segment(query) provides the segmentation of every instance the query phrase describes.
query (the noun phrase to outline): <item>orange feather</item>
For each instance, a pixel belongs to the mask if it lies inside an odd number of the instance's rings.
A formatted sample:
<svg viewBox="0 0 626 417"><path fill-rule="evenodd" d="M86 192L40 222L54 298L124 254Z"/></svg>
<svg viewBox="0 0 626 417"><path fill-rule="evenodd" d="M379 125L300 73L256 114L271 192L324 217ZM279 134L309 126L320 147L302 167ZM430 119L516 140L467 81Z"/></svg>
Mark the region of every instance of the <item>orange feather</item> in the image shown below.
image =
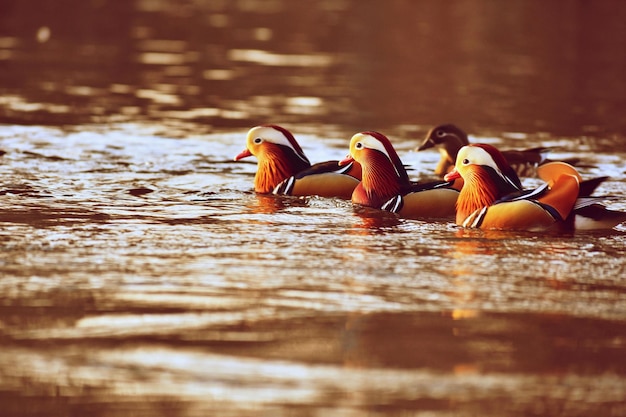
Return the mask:
<svg viewBox="0 0 626 417"><path fill-rule="evenodd" d="M300 159L292 158L280 146L269 143L264 143L261 147L260 151L257 155L258 161L258 168L255 177L255 191L262 193L271 193L276 186L283 180L310 166Z"/></svg>
<svg viewBox="0 0 626 417"><path fill-rule="evenodd" d="M464 183L456 203L456 220L457 224L462 224L465 219L471 214L477 210L483 207L492 205L499 197L497 187L487 172L478 165L474 165L467 168L467 174L463 177Z"/></svg>

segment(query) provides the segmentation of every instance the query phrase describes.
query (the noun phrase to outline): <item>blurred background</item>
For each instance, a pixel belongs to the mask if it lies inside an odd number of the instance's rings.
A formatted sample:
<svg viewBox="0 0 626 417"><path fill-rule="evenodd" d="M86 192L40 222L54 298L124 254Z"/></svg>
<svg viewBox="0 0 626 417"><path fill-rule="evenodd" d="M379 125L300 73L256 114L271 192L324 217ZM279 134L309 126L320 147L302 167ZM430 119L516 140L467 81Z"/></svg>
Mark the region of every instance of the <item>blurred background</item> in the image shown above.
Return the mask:
<svg viewBox="0 0 626 417"><path fill-rule="evenodd" d="M458 0L445 1L387 0L316 0L305 2L281 0L3 0L0 4L0 123L57 125L149 119L165 123L172 121L196 122L206 129L248 127L261 122L338 127L341 131L403 129L420 131L439 123L454 122L471 132L547 132L554 135L622 137L626 130L626 3L619 0L532 1Z"/></svg>

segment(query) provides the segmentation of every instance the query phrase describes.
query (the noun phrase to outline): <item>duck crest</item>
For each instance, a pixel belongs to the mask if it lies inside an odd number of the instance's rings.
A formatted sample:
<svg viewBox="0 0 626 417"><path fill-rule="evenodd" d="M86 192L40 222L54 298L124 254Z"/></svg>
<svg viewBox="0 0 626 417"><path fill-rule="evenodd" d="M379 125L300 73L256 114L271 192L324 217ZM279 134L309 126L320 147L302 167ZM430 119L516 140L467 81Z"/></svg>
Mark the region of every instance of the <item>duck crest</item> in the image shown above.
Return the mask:
<svg viewBox="0 0 626 417"><path fill-rule="evenodd" d="M266 124L260 126L274 129L282 133L285 137L290 143L299 158L305 161L310 165L310 161L308 159L305 155L303 150L291 132L281 126L273 124Z"/></svg>
<svg viewBox="0 0 626 417"><path fill-rule="evenodd" d="M408 186L410 182L408 175L405 169L403 164L393 146L389 140L386 136L378 132L374 131L366 131L361 134L369 135L373 137L377 140L383 145L390 163L391 163L395 171L397 177L399 181L402 186Z"/></svg>
<svg viewBox="0 0 626 417"><path fill-rule="evenodd" d="M471 144L467 146L478 147L484 149L491 157L504 177L514 185L518 190L522 190L522 185L520 180L516 172L511 167L501 152L495 147L491 145L487 144Z"/></svg>

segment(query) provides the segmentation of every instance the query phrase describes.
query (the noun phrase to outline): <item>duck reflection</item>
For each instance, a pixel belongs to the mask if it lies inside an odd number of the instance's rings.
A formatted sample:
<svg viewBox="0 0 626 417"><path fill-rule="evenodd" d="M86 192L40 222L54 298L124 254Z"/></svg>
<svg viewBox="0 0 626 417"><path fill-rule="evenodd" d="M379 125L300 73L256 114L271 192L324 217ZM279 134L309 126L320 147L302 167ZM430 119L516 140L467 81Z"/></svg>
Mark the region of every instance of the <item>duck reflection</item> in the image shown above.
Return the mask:
<svg viewBox="0 0 626 417"><path fill-rule="evenodd" d="M246 204L246 208L254 214L275 214L293 207L307 207L309 199L304 197L286 197L273 195L259 194L255 194L254 198L250 199Z"/></svg>
<svg viewBox="0 0 626 417"><path fill-rule="evenodd" d="M385 211L371 208L363 206L355 205L353 211L356 221L353 225L352 231L356 234L366 234L379 233L386 229L396 227L401 223L401 219L395 214Z"/></svg>
<svg viewBox="0 0 626 417"><path fill-rule="evenodd" d="M479 314L475 311L452 310L440 313L432 312L402 313L353 314L347 317L342 332L342 358L344 366L359 368L423 368L457 374L495 372L518 372L565 373L585 369L624 371L624 366L616 357L623 348L613 349L606 343L614 332L609 321L548 314L523 314L487 313Z"/></svg>
<svg viewBox="0 0 626 417"><path fill-rule="evenodd" d="M343 362L345 367L356 368L422 368L459 374L476 373L482 368L487 368L489 357L478 350L485 349L495 349L499 342L494 340L477 349L472 346L472 341L468 337L471 333L467 329L479 315L473 312L443 312L445 313L426 312L402 314L387 313L373 314L353 314L347 318L342 336Z"/></svg>

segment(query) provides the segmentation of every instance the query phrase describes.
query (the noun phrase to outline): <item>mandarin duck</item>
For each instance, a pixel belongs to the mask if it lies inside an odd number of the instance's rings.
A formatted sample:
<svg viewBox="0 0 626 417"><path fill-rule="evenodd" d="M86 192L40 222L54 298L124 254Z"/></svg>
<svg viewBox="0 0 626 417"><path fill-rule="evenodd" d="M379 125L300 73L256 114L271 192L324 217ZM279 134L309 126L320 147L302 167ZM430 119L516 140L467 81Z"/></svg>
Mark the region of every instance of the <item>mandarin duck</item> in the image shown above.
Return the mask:
<svg viewBox="0 0 626 417"><path fill-rule="evenodd" d="M291 132L284 128L276 125L262 125L251 128L248 133L246 149L234 157L235 161L251 156L257 156L258 166L254 181L255 191L259 193L300 196L318 195L324 197L335 197L350 199L353 191L359 182L361 173L360 166L355 163L340 167L337 160L319 163L312 165Z"/></svg>
<svg viewBox="0 0 626 417"><path fill-rule="evenodd" d="M569 164L562 162L550 162L538 167L537 173L546 183L535 190L523 191L518 176L508 163L500 151L491 145L481 144L466 145L459 150L454 170L444 176L447 181L460 177L465 181L456 204L456 223L464 227L487 229L516 230L543 230L564 228L587 229L611 228L626 220L626 213L608 210L593 197L580 195L590 192L598 185L596 179L590 187L586 187L577 171Z"/></svg>
<svg viewBox="0 0 626 417"><path fill-rule="evenodd" d="M455 205L459 192L446 183L440 181L426 184L415 184L410 181L404 166L388 138L381 133L370 131L355 134L351 139L349 155L338 163L343 166L356 162L360 164L362 171L362 179L352 194L352 202L363 206L390 211L407 218L443 218L455 216Z"/></svg>
<svg viewBox="0 0 626 417"><path fill-rule="evenodd" d="M442 177L447 173L453 170L458 152L464 146L469 145L468 136L463 130L452 124L444 124L432 128L427 134L423 142L416 150L420 151L434 147L439 150L441 157L435 170L436 175ZM519 176L534 176L536 167L544 163L550 162L546 157L550 149L545 147L536 147L522 150L506 150L501 152L509 165L514 169ZM564 161L575 165L580 159L572 158Z"/></svg>

